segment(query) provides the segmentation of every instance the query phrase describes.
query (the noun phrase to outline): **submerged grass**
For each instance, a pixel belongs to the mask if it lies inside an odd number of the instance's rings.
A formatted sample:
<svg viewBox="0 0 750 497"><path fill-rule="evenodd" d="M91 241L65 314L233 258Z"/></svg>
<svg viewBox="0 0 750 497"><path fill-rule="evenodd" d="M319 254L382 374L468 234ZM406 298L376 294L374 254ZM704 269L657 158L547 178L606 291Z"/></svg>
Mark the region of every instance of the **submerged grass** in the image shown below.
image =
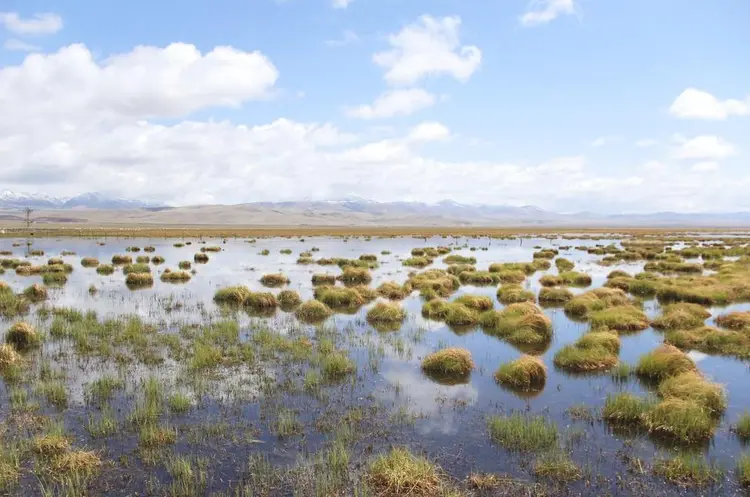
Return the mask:
<svg viewBox="0 0 750 497"><path fill-rule="evenodd" d="M492 416L487 419L487 426L491 439L508 450L522 452L530 451L535 452L550 449L556 445L558 438L558 431L556 425L542 416L528 416L518 413L507 416Z"/></svg>

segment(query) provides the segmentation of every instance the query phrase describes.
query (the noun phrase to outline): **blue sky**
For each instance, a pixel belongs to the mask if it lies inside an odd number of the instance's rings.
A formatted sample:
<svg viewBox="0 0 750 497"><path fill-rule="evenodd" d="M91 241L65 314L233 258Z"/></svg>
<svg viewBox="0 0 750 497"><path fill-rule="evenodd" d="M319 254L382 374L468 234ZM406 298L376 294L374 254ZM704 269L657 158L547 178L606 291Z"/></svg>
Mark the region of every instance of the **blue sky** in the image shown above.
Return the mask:
<svg viewBox="0 0 750 497"><path fill-rule="evenodd" d="M89 190L180 204L335 198L356 195L384 201L406 199L433 202L447 197L464 203L533 204L556 211L596 210L610 212L750 210L747 146L750 121L750 1L603 0L486 0L482 1L364 0L286 0L121 2L5 0L0 13L0 156L7 165L0 173L0 189L70 195ZM214 51L219 47L230 47L231 57Z"/></svg>

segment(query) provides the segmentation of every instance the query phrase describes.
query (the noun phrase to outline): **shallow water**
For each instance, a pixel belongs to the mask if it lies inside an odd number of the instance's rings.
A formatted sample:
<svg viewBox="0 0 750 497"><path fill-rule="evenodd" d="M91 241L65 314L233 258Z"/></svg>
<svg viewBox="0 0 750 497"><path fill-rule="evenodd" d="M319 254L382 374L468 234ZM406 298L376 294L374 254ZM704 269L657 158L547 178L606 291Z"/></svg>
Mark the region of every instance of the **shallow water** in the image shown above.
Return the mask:
<svg viewBox="0 0 750 497"><path fill-rule="evenodd" d="M351 337L345 345L358 365L357 380L329 388L326 402L300 393L274 394L272 400L260 386L256 372L234 370L217 381L208 380L199 395L192 385L180 385L180 364L169 359L157 366L129 365L124 367L93 360L78 360L64 345L48 340L40 353L54 366L65 369L69 398L66 410L42 406L44 413L62 418L81 444L103 450L111 461L137 450L137 436L120 433L106 441L89 437L82 423L93 408L84 401L85 384L107 372L127 377L127 385L114 401L123 420L143 378L152 377L197 399L198 407L173 421L180 425L180 437L173 448L176 453L203 454L212 459L210 491L226 490L241 476L248 454L261 451L277 464L293 464L301 454L314 452L328 439L325 430L316 430L316 422L328 409L340 413L356 406L377 406L378 430L363 443L377 450L393 444L407 444L436 458L450 475L463 479L471 470L504 473L531 480L527 457L511 453L491 442L485 428L486 416L519 410L547 416L576 441L569 444L575 461L608 480L598 486L614 493L634 493L616 483L616 476L627 471L619 456L624 453L649 461L670 451L646 436L614 434L600 421L572 421L566 410L582 404L598 412L609 393L625 390L644 395L650 390L634 378L619 383L606 374L575 377L553 367L553 356L562 347L573 342L590 328L588 323L570 320L560 308L544 309L553 322L554 338L541 357L550 372L544 390L536 396L520 396L498 386L492 376L498 365L522 355L515 347L476 328L459 330L421 317L422 298L415 292L401 303L410 313L400 331L379 334L364 319L373 302L352 315L336 314L323 325ZM77 254L62 258L76 268L63 288L52 290L46 305L96 311L100 317L134 314L166 331L188 324L201 324L220 316L221 310L211 301L216 290L233 284L277 293L280 289L265 289L258 280L265 273L283 273L292 281L283 288L297 290L304 300L312 298L311 274L342 272L337 266L297 265L298 253L316 247L313 257L357 258L362 254L378 254L380 267L372 271L374 288L384 281L405 282L413 269L400 265L413 248L447 245L456 253L476 257L478 270L496 262L529 262L538 247L609 245L619 240L444 238L423 239L409 238L318 238L305 239L207 240L207 245L220 245L223 251L209 254L208 264L194 264L195 274L187 284L163 283L158 277L165 267L176 269L178 261L190 260L203 244L194 239L191 246L174 248L175 239L34 239L32 248L45 250L45 257L28 257L37 266L67 250ZM750 405L747 362L691 352L701 371L709 378L726 386L729 404L711 444L697 448L730 471L743 448L728 428ZM153 254L135 253L129 255L161 255L167 262L152 268L156 279L150 289L128 290L120 270L107 277L79 265L82 257L97 257L103 264L132 245L157 247ZM447 345L468 348L478 366L467 384L442 386L423 374L419 365L424 356ZM559 252L594 280L591 288L601 286L614 268L636 273L642 269L643 262L606 266L596 263L601 258L573 248ZM305 425L305 436L282 440L268 431L268 404L294 407ZM125 495L148 488L141 474L167 485L170 479L161 466L131 462L128 468L117 472L135 475L126 485L103 484L107 495ZM246 427L253 443L211 440L190 443L190 427L222 422ZM650 329L622 337L620 360L632 364L663 341L661 332ZM283 332L302 327L291 314L278 311L270 318L254 318L242 313L232 314L245 332L263 322ZM18 276L10 269L0 278L19 292L32 283L41 283L41 276ZM496 287L463 286L451 299L464 294L482 294L495 299ZM26 246L12 248L12 242L25 244L25 240L0 239L0 250L13 250L15 258L25 258ZM552 269L531 275L523 285L538 293L540 276L557 273L553 263ZM8 389L0 386L0 415L8 415ZM21 495L32 495L37 489L31 478L22 478ZM652 300L644 302L649 318L660 314L659 304ZM680 491L659 480L646 478L662 492ZM712 311L713 316L729 311L750 309L746 303ZM272 369L265 372L272 378L290 374ZM407 412L409 421L401 424L392 420ZM427 269L447 267L438 259ZM721 492L739 491L728 482ZM566 490L585 491L577 482ZM379 349L376 367L372 367L374 349ZM279 254L280 249L292 249L292 255ZM91 284L99 290L90 296ZM572 289L576 294L588 289Z"/></svg>

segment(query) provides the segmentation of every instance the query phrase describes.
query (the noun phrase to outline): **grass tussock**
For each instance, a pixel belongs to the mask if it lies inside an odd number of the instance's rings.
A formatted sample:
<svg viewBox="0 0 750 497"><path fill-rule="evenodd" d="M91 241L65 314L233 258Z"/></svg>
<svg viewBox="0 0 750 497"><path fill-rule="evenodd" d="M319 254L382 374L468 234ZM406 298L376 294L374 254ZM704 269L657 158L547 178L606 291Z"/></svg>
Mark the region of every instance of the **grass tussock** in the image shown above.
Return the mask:
<svg viewBox="0 0 750 497"><path fill-rule="evenodd" d="M45 286L38 284L33 284L25 289L23 292L24 297L31 302L41 302L48 299L48 290Z"/></svg>
<svg viewBox="0 0 750 497"><path fill-rule="evenodd" d="M488 271L468 271L459 274L458 276L460 283L467 285L482 286L486 286L498 284L500 281L499 273L492 273Z"/></svg>
<svg viewBox="0 0 750 497"><path fill-rule="evenodd" d="M150 261L151 261L152 264L157 265L163 264L165 262L165 258L161 256L157 255L155 256L153 256Z"/></svg>
<svg viewBox="0 0 750 497"><path fill-rule="evenodd" d="M406 284L402 285L395 282L383 282L377 289L377 294L390 300L402 300L411 294L412 290L411 284L407 282Z"/></svg>
<svg viewBox="0 0 750 497"><path fill-rule="evenodd" d="M87 268L93 268L98 267L100 263L98 259L91 257L86 257L81 259L81 266Z"/></svg>
<svg viewBox="0 0 750 497"><path fill-rule="evenodd" d="M178 268L182 270L189 270L192 268L192 264L191 261L190 261L184 260L186 261L180 261L178 264Z"/></svg>
<svg viewBox="0 0 750 497"><path fill-rule="evenodd" d="M113 265L119 265L132 264L133 260L131 256L127 255L123 255L115 254L117 255L113 255L111 261Z"/></svg>
<svg viewBox="0 0 750 497"><path fill-rule="evenodd" d="M285 310L290 310L295 308L300 305L302 301L299 293L293 290L283 290L278 294L277 299L281 308Z"/></svg>
<svg viewBox="0 0 750 497"><path fill-rule="evenodd" d="M46 273L42 275L42 280L45 285L52 286L59 286L64 285L67 281L67 277L65 273L59 272L52 273Z"/></svg>
<svg viewBox="0 0 750 497"><path fill-rule="evenodd" d="M586 287L592 285L592 279L590 275L583 273L572 271L568 271L562 272L559 275L565 285L573 286L578 287Z"/></svg>
<svg viewBox="0 0 750 497"><path fill-rule="evenodd" d="M440 472L437 467L425 458L412 454L407 448L394 448L389 453L380 455L370 464L367 473L367 480L369 484L380 496L398 496L431 497L440 495L442 484Z"/></svg>
<svg viewBox="0 0 750 497"><path fill-rule="evenodd" d="M500 311L487 311L480 316L480 324L487 333L498 336L513 344L537 345L547 343L552 339L552 324L550 319L535 305L531 303L519 303L510 305Z"/></svg>
<svg viewBox="0 0 750 497"><path fill-rule="evenodd" d="M694 443L709 440L714 434L717 423L706 408L691 401L677 398L667 398L645 413L643 417L644 424L652 435L668 438L683 443Z"/></svg>
<svg viewBox="0 0 750 497"><path fill-rule="evenodd" d="M133 264L128 264L123 267L123 273L126 275L134 273L150 273L151 269L149 265L144 263L137 263Z"/></svg>
<svg viewBox="0 0 750 497"><path fill-rule="evenodd" d="M331 309L323 303L317 300L311 300L301 304L295 312L296 317L302 322L309 323L319 322L329 318L332 314Z"/></svg>
<svg viewBox="0 0 750 497"><path fill-rule="evenodd" d="M673 398L688 401L698 405L702 406L713 415L717 416L722 414L725 410L727 406L727 399L724 389L721 385L709 381L696 371L689 371L678 375L667 378L659 385L658 392L661 397L665 399L669 399Z"/></svg>
<svg viewBox="0 0 750 497"><path fill-rule="evenodd" d="M484 311L489 310L493 308L493 302L491 298L486 296L478 295L470 295L466 294L468 295L463 295L453 300L453 303L460 304L472 309L479 311Z"/></svg>
<svg viewBox="0 0 750 497"><path fill-rule="evenodd" d="M467 326L477 324L479 317L479 313L475 310L458 303L437 299L426 302L423 306L422 314L425 318L444 322L451 325Z"/></svg>
<svg viewBox="0 0 750 497"><path fill-rule="evenodd" d="M163 271L160 277L161 281L171 283L183 283L189 281L191 278L191 274L186 271L174 271L168 268Z"/></svg>
<svg viewBox="0 0 750 497"><path fill-rule="evenodd" d="M262 285L273 288L283 286L289 284L290 280L285 275L281 274L265 274L261 277L260 281Z"/></svg>
<svg viewBox="0 0 750 497"><path fill-rule="evenodd" d="M369 270L367 268L353 267L346 267L338 278L341 281L346 284L368 284L373 280Z"/></svg>
<svg viewBox="0 0 750 497"><path fill-rule="evenodd" d="M4 371L8 368L19 365L21 363L22 359L19 353L15 349L12 345L3 343L4 344L0 344L0 372Z"/></svg>
<svg viewBox="0 0 750 497"><path fill-rule="evenodd" d="M734 356L743 359L750 358L750 336L744 332L731 331L705 326L703 327L686 330L679 330L667 331L665 338L665 342L680 348L698 350L710 354L716 354L730 356Z"/></svg>
<svg viewBox="0 0 750 497"><path fill-rule="evenodd" d="M250 289L245 286L233 286L220 289L215 292L214 301L219 304L242 305L252 292Z"/></svg>
<svg viewBox="0 0 750 497"><path fill-rule="evenodd" d="M533 292L522 287L516 284L503 284L497 291L497 295L498 301L504 304L509 304L525 302L529 302L536 303L536 296Z"/></svg>
<svg viewBox="0 0 750 497"><path fill-rule="evenodd" d="M492 416L488 418L487 425L491 439L508 450L520 452L546 450L555 446L558 439L557 426L542 416L528 416L517 413L509 416Z"/></svg>
<svg viewBox="0 0 750 497"><path fill-rule="evenodd" d="M413 256L402 261L402 265L408 267L425 268L433 263L433 259L429 257L423 256Z"/></svg>
<svg viewBox="0 0 750 497"><path fill-rule="evenodd" d="M670 377L679 375L687 372L696 371L696 365L688 356L677 348L671 345L665 344L646 354L641 357L635 369L635 373L640 376L647 379L660 382Z"/></svg>
<svg viewBox="0 0 750 497"><path fill-rule="evenodd" d="M36 347L41 343L41 339L39 335L31 325L25 322L16 322L7 330L5 338L6 343L11 344L16 350L21 351Z"/></svg>
<svg viewBox="0 0 750 497"><path fill-rule="evenodd" d="M559 272L566 272L574 270L575 265L573 262L565 258L559 257L554 261L556 267Z"/></svg>
<svg viewBox="0 0 750 497"><path fill-rule="evenodd" d="M615 367L618 363L618 354L620 346L620 339L618 334L608 331L594 331L582 336L575 343L562 347L556 354L554 360L555 366L566 371L580 373L599 371L607 371Z"/></svg>
<svg viewBox="0 0 750 497"><path fill-rule="evenodd" d="M526 392L537 392L543 390L546 382L547 374L547 370L543 362L539 358L527 355L524 355L517 359L501 365L494 375L496 381L500 384L511 389Z"/></svg>
<svg viewBox="0 0 750 497"><path fill-rule="evenodd" d="M106 264L100 265L95 269L98 274L106 276L107 275L111 275L114 273L115 269L113 265Z"/></svg>
<svg viewBox="0 0 750 497"><path fill-rule="evenodd" d="M605 328L622 332L631 332L640 331L648 328L650 323L648 318L642 310L632 305L625 305L612 307L589 313L589 317L593 328Z"/></svg>
<svg viewBox="0 0 750 497"><path fill-rule="evenodd" d="M546 306L564 305L575 297L572 292L566 288L553 288L545 287L540 290L538 297L539 303Z"/></svg>
<svg viewBox="0 0 750 497"><path fill-rule="evenodd" d="M245 306L257 311L268 310L272 310L278 308L278 301L275 295L269 292L251 292L244 301Z"/></svg>
<svg viewBox="0 0 750 497"><path fill-rule="evenodd" d="M565 312L569 315L578 318L586 318L591 313L613 307L632 305L626 294L621 290L602 287L584 293L576 296L565 305Z"/></svg>
<svg viewBox="0 0 750 497"><path fill-rule="evenodd" d="M687 303L678 303L674 304L663 306L662 314L653 320L651 324L655 329L666 330L690 329L702 326L707 318L711 317L711 313L703 307L697 304Z"/></svg>
<svg viewBox="0 0 750 497"><path fill-rule="evenodd" d="M208 254L200 252L195 254L194 255L194 259L193 259L195 263L204 264L208 262L209 262L209 258Z"/></svg>
<svg viewBox="0 0 750 497"><path fill-rule="evenodd" d="M606 398L602 413L602 417L606 422L617 425L638 427L643 425L644 415L652 409L654 405L653 400L635 395L627 392L609 394Z"/></svg>
<svg viewBox="0 0 750 497"><path fill-rule="evenodd" d="M504 269L497 272L489 271L494 274L495 274L499 282L507 284L519 284L525 281L526 277L526 273L519 269Z"/></svg>
<svg viewBox="0 0 750 497"><path fill-rule="evenodd" d="M379 302L367 312L367 321L372 324L387 323L396 324L401 323L405 320L407 313L399 304L391 303Z"/></svg>
<svg viewBox="0 0 750 497"><path fill-rule="evenodd" d="M564 283L563 279L557 275L544 275L539 279L539 283L544 287L551 287L563 285Z"/></svg>
<svg viewBox="0 0 750 497"><path fill-rule="evenodd" d="M434 352L424 358L421 366L423 371L428 374L438 376L442 378L456 378L461 379L467 377L475 367L471 354L468 350L460 348L451 347Z"/></svg>
<svg viewBox="0 0 750 497"><path fill-rule="evenodd" d="M337 287L322 286L315 288L314 297L332 309L345 310L356 310L366 303L367 299L359 292L355 288Z"/></svg>
<svg viewBox="0 0 750 497"><path fill-rule="evenodd" d="M327 274L320 273L316 274L313 274L312 279L312 285L317 286L325 285L332 286L336 284L336 276L332 274Z"/></svg>
<svg viewBox="0 0 750 497"><path fill-rule="evenodd" d="M467 256L463 256L459 254L452 254L443 258L443 263L450 265L455 264L465 264L476 265L476 257Z"/></svg>
<svg viewBox="0 0 750 497"><path fill-rule="evenodd" d="M659 459L654 462L653 467L653 473L673 483L684 486L705 486L717 483L722 479L724 473L721 467L707 460L704 456L688 453L683 453L667 459Z"/></svg>
<svg viewBox="0 0 750 497"><path fill-rule="evenodd" d="M733 312L716 317L716 324L721 327L736 331L750 331L750 312Z"/></svg>
<svg viewBox="0 0 750 497"><path fill-rule="evenodd" d="M448 298L460 288L461 284L460 280L456 276L449 274L444 270L434 269L416 273L410 274L409 281L410 285L415 289L420 290L420 293L428 292L432 294L436 297Z"/></svg>
<svg viewBox="0 0 750 497"><path fill-rule="evenodd" d="M450 265L446 270L447 273L452 275L457 276L463 272L469 272L476 271L476 267L472 265L468 264L457 264L453 265Z"/></svg>
<svg viewBox="0 0 750 497"><path fill-rule="evenodd" d="M554 452L544 454L537 458L534 467L534 472L538 477L551 479L560 482L569 482L582 478L583 474L580 468L570 457L567 453L559 451L552 451Z"/></svg>
<svg viewBox="0 0 750 497"><path fill-rule="evenodd" d="M126 285L131 288L139 288L148 287L152 286L154 281L151 273L129 273L126 278Z"/></svg>

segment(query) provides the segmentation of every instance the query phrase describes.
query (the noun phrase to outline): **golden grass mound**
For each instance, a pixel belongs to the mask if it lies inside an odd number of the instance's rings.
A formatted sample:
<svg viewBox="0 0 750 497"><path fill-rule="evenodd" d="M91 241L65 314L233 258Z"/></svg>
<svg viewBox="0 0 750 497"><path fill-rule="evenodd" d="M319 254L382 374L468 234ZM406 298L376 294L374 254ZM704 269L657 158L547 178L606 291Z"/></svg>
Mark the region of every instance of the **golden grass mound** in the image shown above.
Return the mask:
<svg viewBox="0 0 750 497"><path fill-rule="evenodd" d="M536 295L532 291L525 289L519 285L515 284L503 284L497 291L497 295L498 301L504 304L509 304L525 302L536 302Z"/></svg>
<svg viewBox="0 0 750 497"><path fill-rule="evenodd" d="M406 317L406 312L399 304L379 302L367 312L367 321L371 323L402 323Z"/></svg>
<svg viewBox="0 0 750 497"><path fill-rule="evenodd" d="M502 385L515 390L524 391L539 391L543 390L547 376L547 370L543 362L539 358L527 355L524 355L517 359L501 365L494 375L496 381Z"/></svg>
<svg viewBox="0 0 750 497"><path fill-rule="evenodd" d="M486 333L498 336L513 344L537 345L549 342L552 337L552 322L534 303L525 302L508 305L505 309L498 311L487 311L480 316L480 324Z"/></svg>
<svg viewBox="0 0 750 497"><path fill-rule="evenodd" d="M126 278L126 285L132 288L145 287L153 285L153 276L149 273L129 273Z"/></svg>
<svg viewBox="0 0 750 497"><path fill-rule="evenodd" d="M275 309L278 305L278 301L273 293L265 292L251 292L244 301L244 305L256 310L264 310Z"/></svg>
<svg viewBox="0 0 750 497"><path fill-rule="evenodd" d="M378 456L369 466L367 474L367 480L369 484L375 491L377 495L387 496L432 497L440 495L442 484L438 468L423 457L413 455L407 448L394 448L389 453Z"/></svg>
<svg viewBox="0 0 750 497"><path fill-rule="evenodd" d="M262 285L269 287L277 287L289 284L290 280L282 274L266 274L261 277L260 281Z"/></svg>
<svg viewBox="0 0 750 497"><path fill-rule="evenodd" d="M131 256L127 255L117 255L117 254L112 257L111 261L113 265L117 265L132 264L133 261Z"/></svg>
<svg viewBox="0 0 750 497"><path fill-rule="evenodd" d="M539 280L540 284L545 287L550 287L563 285L564 281L560 276L554 275L543 275Z"/></svg>
<svg viewBox="0 0 750 497"><path fill-rule="evenodd" d="M24 289L23 294L25 298L31 302L40 302L46 300L48 297L48 289L43 285L36 283Z"/></svg>
<svg viewBox="0 0 750 497"><path fill-rule="evenodd" d="M724 328L737 331L750 331L750 312L732 312L732 313L721 315L716 318L716 324Z"/></svg>
<svg viewBox="0 0 750 497"><path fill-rule="evenodd" d="M314 289L314 297L332 309L357 309L366 303L367 299L359 292L353 288L321 286Z"/></svg>
<svg viewBox="0 0 750 497"><path fill-rule="evenodd" d="M458 304L464 305L466 307L479 311L484 311L489 310L493 308L493 302L491 298L486 296L478 295L463 295L453 300L453 303Z"/></svg>
<svg viewBox="0 0 750 497"><path fill-rule="evenodd" d="M47 434L45 435L39 435L34 438L32 444L32 450L39 455L46 458L50 458L62 454L70 449L70 442L66 436L55 434Z"/></svg>
<svg viewBox="0 0 750 497"><path fill-rule="evenodd" d="M282 290L277 297L279 304L283 309L292 309L296 307L302 303L300 296L297 291L291 290Z"/></svg>
<svg viewBox="0 0 750 497"><path fill-rule="evenodd" d="M607 330L605 331L596 331L585 334L574 343L563 347L556 353L554 360L555 366L566 371L579 373L608 370L617 365L620 345L620 339L617 334Z"/></svg>
<svg viewBox="0 0 750 497"><path fill-rule="evenodd" d="M346 284L369 284L372 280L372 276L367 268L355 267L346 267L341 275L339 275L338 279Z"/></svg>
<svg viewBox="0 0 750 497"><path fill-rule="evenodd" d="M665 342L683 349L695 349L710 354L718 354L746 359L750 358L750 337L745 331L733 331L705 326L687 330L676 330L666 331Z"/></svg>
<svg viewBox="0 0 750 497"><path fill-rule="evenodd" d="M97 267L100 263L98 259L91 257L86 257L81 259L81 263L82 267L91 268Z"/></svg>
<svg viewBox="0 0 750 497"><path fill-rule="evenodd" d="M422 362L422 370L427 373L443 377L464 377L470 374L475 367L471 354L467 349L451 347L437 351L425 357Z"/></svg>
<svg viewBox="0 0 750 497"><path fill-rule="evenodd" d="M16 351L12 345L3 343L4 344L0 344L0 371L1 371L10 366L16 365L21 362L21 358L20 354Z"/></svg>
<svg viewBox="0 0 750 497"><path fill-rule="evenodd" d="M649 320L642 310L632 305L623 305L595 311L589 313L589 317L593 328L606 328L623 332L631 332L644 330L649 327Z"/></svg>
<svg viewBox="0 0 750 497"><path fill-rule="evenodd" d="M447 298L460 288L461 283L457 277L439 269L434 269L416 273L410 274L409 281L412 287L423 292L428 290L434 292L435 295L443 298Z"/></svg>
<svg viewBox="0 0 750 497"><path fill-rule="evenodd" d="M406 284L402 285L395 282L383 282L377 289L377 294L390 300L402 300L411 294L412 290L411 284L407 282Z"/></svg>
<svg viewBox="0 0 750 497"><path fill-rule="evenodd" d="M102 465L102 461L96 452L79 450L65 452L57 456L53 460L53 466L55 471L59 473L69 473L84 474L88 475L94 472Z"/></svg>
<svg viewBox="0 0 750 497"><path fill-rule="evenodd" d="M295 315L300 321L308 323L323 321L332 315L331 309L323 303L317 300L311 300L301 304L295 312Z"/></svg>
<svg viewBox="0 0 750 497"><path fill-rule="evenodd" d="M160 277L161 281L173 283L180 283L189 281L191 278L191 274L186 271L174 271L168 268L163 271Z"/></svg>
<svg viewBox="0 0 750 497"><path fill-rule="evenodd" d="M574 294L566 288L553 288L545 287L540 290L538 298L539 303L546 306L562 305L565 304L574 298Z"/></svg>
<svg viewBox="0 0 750 497"><path fill-rule="evenodd" d="M220 289L215 292L214 299L215 303L223 304L242 305L252 292L250 289L245 286L233 286Z"/></svg>
<svg viewBox="0 0 750 497"><path fill-rule="evenodd" d="M662 314L653 320L651 324L654 328L663 330L690 329L702 326L707 318L711 317L711 313L702 306L691 303L677 303L664 306Z"/></svg>
<svg viewBox="0 0 750 497"><path fill-rule="evenodd" d="M110 275L114 273L115 269L113 265L105 264L104 265L100 265L96 268L96 272L101 275Z"/></svg>
<svg viewBox="0 0 750 497"><path fill-rule="evenodd" d="M702 442L708 440L713 436L717 423L711 416L707 408L691 401L678 398L667 398L642 415L644 424L651 434L676 440L685 443Z"/></svg>
<svg viewBox="0 0 750 497"><path fill-rule="evenodd" d="M21 351L37 346L41 341L40 337L30 324L23 322L18 322L11 325L6 334L5 341L15 347L15 349Z"/></svg>
<svg viewBox="0 0 750 497"><path fill-rule="evenodd" d="M696 370L696 365L687 355L672 345L665 344L652 351L642 356L639 361L635 371L638 376L657 381L661 381L669 377Z"/></svg>
<svg viewBox="0 0 750 497"><path fill-rule="evenodd" d="M312 279L312 284L316 286L324 285L328 285L333 286L336 282L336 276L332 274L325 274L320 273L316 274L313 274Z"/></svg>
<svg viewBox="0 0 750 497"><path fill-rule="evenodd" d="M716 383L711 382L706 379L697 371L689 371L678 375L670 377L664 380L659 386L658 394L665 399L674 398L685 400L703 406L713 415L720 415L726 410L727 404L726 394L722 386Z"/></svg>
<svg viewBox="0 0 750 497"><path fill-rule="evenodd" d="M197 263L207 263L209 260L209 256L205 253L199 252L194 255L194 262Z"/></svg>
<svg viewBox="0 0 750 497"><path fill-rule="evenodd" d="M598 311L613 307L631 305L631 303L627 296L622 290L602 287L584 293L576 296L565 305L565 312L573 317L584 318L588 317L589 313Z"/></svg>

